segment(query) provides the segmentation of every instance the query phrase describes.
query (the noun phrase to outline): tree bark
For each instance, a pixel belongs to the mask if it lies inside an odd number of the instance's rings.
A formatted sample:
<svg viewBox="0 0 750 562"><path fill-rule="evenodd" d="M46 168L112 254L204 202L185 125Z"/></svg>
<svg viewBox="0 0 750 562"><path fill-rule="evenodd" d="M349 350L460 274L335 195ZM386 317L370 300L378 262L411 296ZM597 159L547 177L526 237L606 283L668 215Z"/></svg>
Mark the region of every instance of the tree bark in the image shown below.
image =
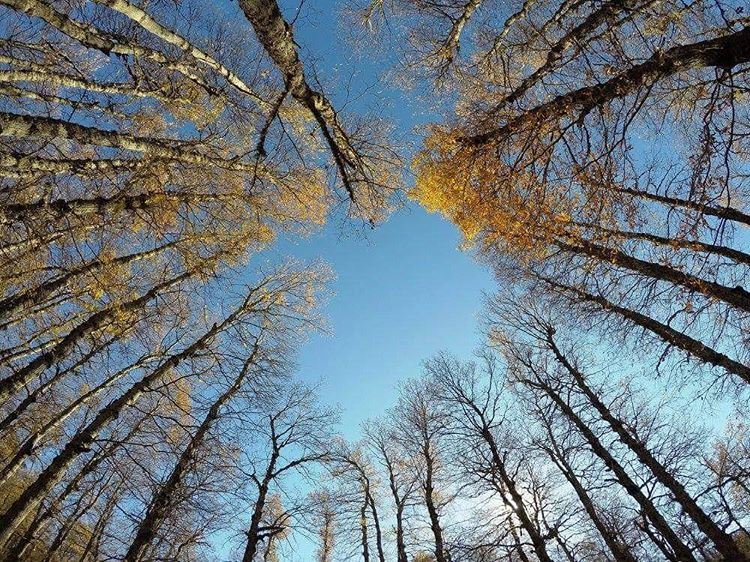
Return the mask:
<svg viewBox="0 0 750 562"><path fill-rule="evenodd" d="M263 173L266 169L262 166L214 157L190 148L180 146L180 141L172 139L160 139L135 136L130 134L105 130L47 117L19 115L14 113L0 112L0 137L11 137L53 139L57 138L74 140L84 145L104 146L133 151L170 160L191 164L212 166L229 170Z"/></svg>
<svg viewBox="0 0 750 562"><path fill-rule="evenodd" d="M161 25L143 10L127 1L123 0L93 0L104 5L126 16L160 39L179 48L196 60L220 74L231 85L242 93L250 96L266 109L270 109L270 104L264 100L256 93L236 74L227 68L212 56L198 48L185 38Z"/></svg>
<svg viewBox="0 0 750 562"><path fill-rule="evenodd" d="M750 215L731 207L717 207L712 205L699 203L689 200L652 193L645 191L629 188L617 188L617 191L623 193L651 201L657 202L674 207L683 208L697 211L703 215L716 217L725 220L742 223L746 225L750 225Z"/></svg>
<svg viewBox="0 0 750 562"><path fill-rule="evenodd" d="M259 40L271 59L283 75L287 89L294 99L308 109L316 120L331 152L345 187L351 199L355 200L354 176L361 167L359 155L352 146L347 134L341 124L334 108L325 96L311 88L307 81L302 63L298 54L291 27L284 19L276 0L239 0L239 5L252 25Z"/></svg>
<svg viewBox="0 0 750 562"><path fill-rule="evenodd" d="M76 268L60 276L45 282L31 289L0 300L0 321L9 318L28 305L32 307L42 303L47 298L58 290L64 288L72 281L80 277L96 273L105 267L113 266L118 267L123 266L152 257L175 246L185 240L179 240L168 243L156 248L119 257L106 261L98 259Z"/></svg>

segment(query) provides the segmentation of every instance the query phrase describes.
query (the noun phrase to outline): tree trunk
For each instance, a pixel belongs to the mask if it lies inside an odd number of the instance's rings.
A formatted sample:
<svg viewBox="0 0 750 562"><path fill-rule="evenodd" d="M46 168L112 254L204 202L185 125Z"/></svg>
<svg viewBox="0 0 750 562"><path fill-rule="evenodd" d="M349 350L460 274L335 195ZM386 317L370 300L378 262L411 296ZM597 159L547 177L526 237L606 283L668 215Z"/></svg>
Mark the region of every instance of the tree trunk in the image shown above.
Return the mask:
<svg viewBox="0 0 750 562"><path fill-rule="evenodd" d="M122 378L142 365L142 360L137 363L119 371L98 386L74 400L70 405L43 426L31 433L21 446L17 448L16 453L10 461L4 466L0 475L0 490L13 475L21 468L23 464L35 451L38 444L45 442L45 438L52 436L53 432L58 428L80 408Z"/></svg>
<svg viewBox="0 0 750 562"><path fill-rule="evenodd" d="M83 276L93 274L108 266L123 266L152 257L175 246L185 240L177 240L153 249L115 258L108 261L97 259L76 268L56 278L47 281L35 287L21 293L0 300L0 319L8 319L27 305L32 307L40 304L57 290L65 287L72 281Z"/></svg>
<svg viewBox="0 0 750 562"><path fill-rule="evenodd" d="M257 339L252 350L242 369L230 387L218 397L209 409L205 417L186 447L182 452L170 475L152 499L144 517L138 526L133 540L124 558L125 562L138 562L153 539L159 525L164 519L171 506L171 500L175 491L179 488L208 432L219 417L221 407L229 401L241 388L256 360L259 347L259 343Z"/></svg>
<svg viewBox="0 0 750 562"><path fill-rule="evenodd" d="M482 434L482 438L489 446L494 467L499 473L501 482L512 498L512 504L509 506L518 518L524 530L528 535L531 540L534 550L540 562L552 562L552 561L546 549L545 541L526 510L525 506L525 502L521 494L516 487L514 482L508 473L505 465L494 437L485 424Z"/></svg>
<svg viewBox="0 0 750 562"><path fill-rule="evenodd" d="M76 434L44 470L38 476L34 482L27 487L0 518L0 545L5 544L21 523L25 520L63 476L65 472L80 455L88 451L90 446L106 426L117 418L125 409L133 404L144 394L152 390L162 377L181 362L199 352L217 335L245 313L249 305L249 298L222 322L214 326L184 350L172 356L134 385L122 395L100 411L95 418Z"/></svg>
<svg viewBox="0 0 750 562"><path fill-rule="evenodd" d="M574 425L586 440L594 453L601 459L609 470L614 474L618 481L639 506L655 527L668 543L678 559L684 562L697 562L690 549L680 539L648 497L643 492L639 486L632 480L625 470L596 436L593 432L564 400L547 384L537 376L536 380L524 379L523 383L532 388L542 390Z"/></svg>
<svg viewBox="0 0 750 562"><path fill-rule="evenodd" d="M426 467L426 478L424 488L424 492L425 502L430 521L430 525L434 539L435 545L435 556L436 562L448 562L445 551L442 527L440 521L439 513L434 501L433 474L433 460L429 452L426 448L424 452Z"/></svg>
<svg viewBox="0 0 750 562"><path fill-rule="evenodd" d="M70 332L48 351L41 354L25 366L17 370L11 375L0 381L0 403L5 402L8 398L57 361L65 357L79 343L85 338L104 326L118 314L137 310L150 301L156 298L164 291L176 286L192 277L199 272L197 267L178 276L153 287L142 296L122 304L114 304L92 315Z"/></svg>
<svg viewBox="0 0 750 562"><path fill-rule="evenodd" d="M265 108L270 108L269 104L256 93L237 75L231 71L210 55L199 49L183 37L161 25L144 11L138 7L124 0L93 0L104 5L126 16L160 39L177 47L198 61L212 69L225 78L227 82L244 94L248 95L256 100Z"/></svg>
<svg viewBox="0 0 750 562"><path fill-rule="evenodd" d="M557 240L553 242L559 248L574 254L591 256L604 262L608 262L654 279L678 285L711 298L721 300L746 312L750 312L750 293L740 286L731 288L716 282L706 280L678 270L671 267L642 260L619 250L598 245L584 239L577 239L572 243Z"/></svg>
<svg viewBox="0 0 750 562"><path fill-rule="evenodd" d="M464 144L471 147L480 147L521 131L526 127L535 126L544 121L566 117L575 120L574 111L578 111L580 115L586 115L595 108L630 95L641 87L667 78L690 69L704 67L730 69L740 64L750 61L750 27L745 27L739 31L715 38L691 44L675 46L663 52L658 51L644 62L632 67L603 83L585 87L559 96L528 111L491 130L462 139Z"/></svg>
<svg viewBox="0 0 750 562"><path fill-rule="evenodd" d="M745 382L750 384L750 367L732 359L727 356L667 325L663 324L644 314L619 306L600 296L591 294L583 290L560 284L550 279L538 276L541 281L565 293L572 293L577 300L597 304L604 310L615 313L641 327L650 331L660 337L668 344L683 350L704 362L724 369L728 372L737 375Z"/></svg>
<svg viewBox="0 0 750 562"><path fill-rule="evenodd" d="M305 76L303 65L298 55L291 27L284 19L276 0L239 0L239 5L252 25L259 40L274 63L283 74L286 86L293 98L309 110L316 120L329 147L344 185L352 199L355 198L352 174L360 168L359 157L340 123L336 112L327 98L310 87Z"/></svg>
<svg viewBox="0 0 750 562"><path fill-rule="evenodd" d="M631 188L617 188L617 191L623 193L644 199L661 203L669 206L688 209L696 211L703 215L716 217L722 219L742 223L746 225L750 225L750 215L731 207L718 207L689 200L657 194Z"/></svg>
<svg viewBox="0 0 750 562"><path fill-rule="evenodd" d="M619 438L636 456L640 462L650 470L661 484L671 492L675 500L695 523L698 528L709 538L724 559L742 562L746 562L750 560L738 547L731 536L722 531L716 523L709 517L689 494L681 483L658 461L643 443L626 429L622 421L615 416L591 389L586 382L584 375L565 357L557 346L551 332L547 333L547 342L556 359L572 377L578 387L584 394L589 402Z"/></svg>

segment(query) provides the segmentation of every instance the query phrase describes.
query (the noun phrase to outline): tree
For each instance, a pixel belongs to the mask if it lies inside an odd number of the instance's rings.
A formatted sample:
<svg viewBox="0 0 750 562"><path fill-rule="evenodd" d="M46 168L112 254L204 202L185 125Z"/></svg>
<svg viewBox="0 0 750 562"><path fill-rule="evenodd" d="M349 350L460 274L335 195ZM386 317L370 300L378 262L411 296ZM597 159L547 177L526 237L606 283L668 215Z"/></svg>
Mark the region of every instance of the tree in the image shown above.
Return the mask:
<svg viewBox="0 0 750 562"><path fill-rule="evenodd" d="M244 548L243 561L252 562L263 543L267 543L267 550L294 524L292 511L289 507L273 515L274 498L278 498L282 488L283 480L293 473L303 476L314 475L313 466L327 461L330 456L328 441L332 439L332 424L336 418L336 413L316 404L316 397L312 389L299 385L292 385L287 388L275 388L263 398L268 402L261 408L257 426L257 434L264 437L267 443L267 451L255 444L248 453L247 468L242 469L254 486L255 498L251 505L250 519L246 532L247 540Z"/></svg>
<svg viewBox="0 0 750 562"><path fill-rule="evenodd" d="M413 380L405 384L400 393L398 403L393 412L396 439L414 462L413 466L421 493L421 499L427 512L430 530L434 541L434 554L437 562L447 562L451 559L446 544L444 526L442 515L447 504L450 500L442 449L448 431L446 414L440 407L429 385L424 380Z"/></svg>
<svg viewBox="0 0 750 562"><path fill-rule="evenodd" d="M410 468L403 452L399 450L395 443L396 436L394 427L386 421L374 421L366 424L364 428L366 444L376 462L380 464L381 470L385 470L389 488L395 510L395 534L397 562L408 562L405 540L405 510L412 502L417 482L415 476L411 473Z"/></svg>
<svg viewBox="0 0 750 562"><path fill-rule="evenodd" d="M232 281L250 257L267 246L279 231L306 233L323 224L332 205L347 200L351 214L373 223L385 217L396 189L400 163L381 119L348 115L308 84L291 30L274 2L270 21L264 19L266 4L247 2L224 11L203 2L141 4L123 0L92 0L74 4L11 0L2 1L0 158L0 438L12 444L2 451L0 557L21 558L46 551L57 557L193 558L229 516L217 479L220 474L236 482L245 466L237 462L224 431L247 437L264 433L254 420L236 421L235 404L270 407L276 376L290 368L283 359L292 355L289 341L318 323L311 309L325 273L284 267L243 291ZM264 542L269 560L297 514L293 502L272 500L281 473L317 463L319 454L308 450L293 464L281 458L247 518L254 550ZM327 421L308 413L308 437L326 427ZM295 429L282 448L302 449ZM251 349L263 331L262 360Z"/></svg>
<svg viewBox="0 0 750 562"><path fill-rule="evenodd" d="M469 20L436 10L431 3L407 3L427 21L459 20L472 48L464 59L452 61L461 77L455 116L448 123L435 126L415 160L417 179L412 195L429 210L440 212L460 228L468 244L474 245L505 282L518 281L552 303L593 321L607 317L611 333L642 334L703 363L744 383L750 380L745 347L730 344L743 338L750 302L745 285L748 261L740 232L746 224L743 139L747 125L746 106L737 95L744 89L750 57L750 32L743 17L718 4L703 8L645 1L591 5L522 3L496 18L474 18L490 9L485 1L475 13L462 3ZM674 142L682 147L678 150L665 146Z"/></svg>

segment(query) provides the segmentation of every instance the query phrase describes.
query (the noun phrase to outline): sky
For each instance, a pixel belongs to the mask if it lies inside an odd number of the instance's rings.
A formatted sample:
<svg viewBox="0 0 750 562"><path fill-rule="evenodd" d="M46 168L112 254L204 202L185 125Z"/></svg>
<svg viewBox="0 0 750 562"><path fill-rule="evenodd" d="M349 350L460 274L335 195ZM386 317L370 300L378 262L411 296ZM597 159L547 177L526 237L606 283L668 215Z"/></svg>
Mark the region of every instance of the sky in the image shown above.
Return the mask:
<svg viewBox="0 0 750 562"><path fill-rule="evenodd" d="M429 214L410 201L375 229L363 229L361 224L349 224L334 216L323 230L306 238L288 236L276 243L263 258L271 262L291 257L306 261L322 260L330 266L336 276L323 311L331 333L314 335L301 347L298 361L300 378L313 383L320 381L323 401L342 407L341 432L350 439L358 438L360 422L382 413L396 401L398 383L419 374L422 361L442 350L467 358L481 341L478 324L483 292L493 291L494 283L490 272L459 247L461 237L454 226L438 215ZM439 118L425 109L416 92L405 93L389 85L383 76L390 61L376 56L361 57L341 30L335 1L317 0L304 2L293 31L309 74L314 66L333 103L350 111L377 112L393 121L398 135L418 143L423 125ZM280 2L288 21L294 20L300 2Z"/></svg>
<svg viewBox="0 0 750 562"><path fill-rule="evenodd" d="M478 264L469 253L459 249L460 238L455 227L437 215L428 214L418 206L410 204L391 216L386 223L363 234L333 222L321 232L305 239L288 239L276 244L266 259L270 261L293 257L306 261L321 259L331 266L336 276L331 285L332 293L323 309L330 329L330 334L315 334L302 347L298 361L300 377L311 382L322 381L321 395L330 403L345 406L342 412L342 431L348 438L357 438L360 421L380 414L394 403L398 382L419 374L421 361L442 350L467 357L481 341L478 324L483 292L493 290L491 273Z"/></svg>

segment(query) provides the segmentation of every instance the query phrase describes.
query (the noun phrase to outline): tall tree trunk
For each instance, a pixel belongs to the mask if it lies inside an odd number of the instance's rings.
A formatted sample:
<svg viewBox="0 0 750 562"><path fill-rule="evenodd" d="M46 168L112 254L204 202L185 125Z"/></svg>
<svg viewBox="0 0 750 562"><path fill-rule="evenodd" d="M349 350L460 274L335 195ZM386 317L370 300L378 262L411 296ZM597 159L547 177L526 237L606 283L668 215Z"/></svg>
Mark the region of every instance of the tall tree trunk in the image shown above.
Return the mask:
<svg viewBox="0 0 750 562"><path fill-rule="evenodd" d="M553 243L561 249L579 255L587 255L646 276L658 280L678 285L711 298L719 299L746 312L750 312L750 292L739 286L732 288L716 282L706 280L667 266L642 260L619 250L605 247L582 239L577 239L572 243L557 240Z"/></svg>
<svg viewBox="0 0 750 562"><path fill-rule="evenodd" d="M571 421L585 439L596 456L600 458L608 469L614 474L618 481L639 506L670 546L677 558L684 562L697 562L690 548L683 543L649 498L644 494L639 485L633 481L622 466L613 456L589 427L559 395L559 394L538 376L534 380L526 378L521 381L531 388L543 391L567 418Z"/></svg>
<svg viewBox="0 0 750 562"><path fill-rule="evenodd" d="M181 142L174 139L143 137L121 132L101 129L91 126L82 125L49 117L21 115L7 112L0 112L0 137L8 137L54 139L70 139L85 145L92 145L119 148L161 158L190 164L210 166L231 170L263 174L267 170L261 165L239 162L234 159L216 157L186 146Z"/></svg>
<svg viewBox="0 0 750 562"><path fill-rule="evenodd" d="M588 385L582 372L577 369L558 348L551 331L547 331L547 343L555 358L572 377L576 384L599 415L605 421L618 437L636 456L640 462L650 470L661 484L670 491L675 500L694 522L698 528L709 538L724 559L742 562L746 562L750 560L738 547L731 536L727 534L710 518L690 495L684 487L652 454L645 444L627 430L622 421L613 414Z"/></svg>
<svg viewBox="0 0 750 562"><path fill-rule="evenodd" d="M436 562L448 562L444 545L443 532L440 520L440 516L434 498L433 472L434 462L429 450L426 446L423 452L426 466L426 477L424 485L424 498L430 521L430 525L434 540L435 546L435 556Z"/></svg>
<svg viewBox="0 0 750 562"><path fill-rule="evenodd" d="M67 287L69 283L83 276L94 274L106 267L114 266L118 267L126 265L155 256L185 241L181 240L170 242L156 248L119 257L105 261L100 258L75 268L62 275L22 292L0 300L0 319L10 318L26 306L36 306L42 303L47 298L58 290Z"/></svg>
<svg viewBox="0 0 750 562"><path fill-rule="evenodd" d="M589 518L601 536L615 561L622 562L637 562L626 545L622 543L601 518L595 505L564 454L554 443L554 437L549 427L547 427L547 434L552 445L543 449L557 467L571 486Z"/></svg>
<svg viewBox="0 0 750 562"><path fill-rule="evenodd" d="M369 562L369 547L367 514L368 502L365 500L360 509L360 532L363 562Z"/></svg>
<svg viewBox="0 0 750 562"><path fill-rule="evenodd" d="M146 355L131 365L118 371L94 388L78 397L59 413L54 415L52 419L42 426L32 431L23 443L16 450L15 454L2 469L0 476L0 489L2 489L11 477L16 474L26 460L33 454L40 443L45 443L46 438L51 438L57 429L83 406L90 402L110 387L116 382L143 365L145 361L152 357Z"/></svg>
<svg viewBox="0 0 750 562"><path fill-rule="evenodd" d="M379 517L374 498L370 492L368 487L367 497L370 508L372 514L375 531L376 548L379 562L385 562L385 557L382 538L382 532L380 524Z"/></svg>
<svg viewBox="0 0 750 562"><path fill-rule="evenodd" d="M528 534L539 562L552 562L546 548L545 540L527 512L524 499L507 470L494 437L484 419L481 420L485 424L482 430L482 438L489 446L493 465L499 476L503 486L511 496L512 502L505 502L518 518L524 531Z"/></svg>
<svg viewBox="0 0 750 562"><path fill-rule="evenodd" d="M602 233L615 239L626 240L636 240L645 241L657 246L673 249L686 249L702 253L714 255L719 255L731 259L739 264L750 265L750 255L734 248L721 245L708 243L697 240L684 239L680 238L669 238L646 232L628 231L624 231L602 227L595 224L583 223L576 223L576 226L591 229L596 232Z"/></svg>
<svg viewBox="0 0 750 562"><path fill-rule="evenodd" d="M222 331L234 322L247 311L250 305L250 296L248 299L222 322L214 326L182 351L172 356L134 385L122 395L100 411L95 418L76 434L51 462L8 508L0 518L0 545L6 544L18 527L33 511L54 486L63 478L65 472L81 454L85 453L104 428L117 418L125 409L133 404L144 394L151 391L162 378L182 361L189 358L199 352Z"/></svg>
<svg viewBox="0 0 750 562"><path fill-rule="evenodd" d="M603 83L585 87L561 95L528 111L500 126L463 139L464 144L471 147L480 147L517 132L528 126L536 126L543 121L567 117L575 120L574 111L584 116L594 109L629 95L645 85L657 82L693 68L704 67L730 69L740 64L750 61L750 27L745 27L739 31L696 43L676 46L664 51L659 51L642 63L632 67Z"/></svg>
<svg viewBox="0 0 750 562"><path fill-rule="evenodd" d="M283 75L287 89L295 100L308 109L316 120L332 154L342 180L351 198L355 198L354 187L355 179L352 175L360 171L361 166L360 159L341 124L334 108L325 96L311 88L306 79L303 64L298 54L291 27L284 19L276 0L239 0L239 5L252 25L259 40L274 63Z"/></svg>
<svg viewBox="0 0 750 562"><path fill-rule="evenodd" d="M742 223L746 225L750 225L750 215L732 207L719 207L680 198L657 194L646 191L630 188L620 187L616 191L651 201L658 202L672 207L688 209L696 211L703 215L716 217L725 220Z"/></svg>
<svg viewBox="0 0 750 562"><path fill-rule="evenodd" d="M407 555L404 537L403 518L404 507L403 503L397 503L395 516L396 520L396 540L397 562L408 562L408 557Z"/></svg>
<svg viewBox="0 0 750 562"><path fill-rule="evenodd" d="M137 528L135 535L124 558L125 562L138 562L155 536L159 524L163 521L171 507L171 501L176 490L180 487L209 431L219 417L220 410L241 388L256 361L260 342L256 340L253 348L242 369L230 387L222 393L210 407L205 417L181 454L170 475L152 499L144 516Z"/></svg>
<svg viewBox="0 0 750 562"><path fill-rule="evenodd" d="M65 357L80 342L104 326L117 315L125 312L136 311L165 291L195 276L203 266L199 268L194 268L179 275L169 280L158 284L141 296L121 304L114 304L90 316L86 320L71 331L47 351L39 355L29 363L1 381L0 382L0 403L5 402L8 398L57 361Z"/></svg>
<svg viewBox="0 0 750 562"><path fill-rule="evenodd" d="M93 0L104 5L126 16L160 39L179 48L196 60L217 72L230 84L239 91L253 98L266 108L271 106L256 93L236 74L227 68L212 56L198 48L180 35L166 28L160 24L139 7L124 0Z"/></svg>
<svg viewBox="0 0 750 562"><path fill-rule="evenodd" d="M26 530L21 540L16 543L9 552L4 554L7 558L6 562L21 562L27 559L25 554L32 545L34 540L40 538L40 532L54 516L59 507L71 494L78 490L82 482L100 466L102 462L108 459L122 443L127 442L138 432L142 424L147 418L143 416L137 423L133 425L123 439L113 442L94 454L91 458L87 460L77 474L67 482L64 488L32 522Z"/></svg>
<svg viewBox="0 0 750 562"><path fill-rule="evenodd" d="M262 538L260 531L260 526L266 506L266 502L270 484L276 474L276 466L281 454L281 450L278 445L275 422L272 415L270 421L271 428L272 450L262 481L255 481L258 485L258 496L255 502L248 530L246 534L247 538L246 546L243 556L243 562L252 562ZM269 538L269 544L271 539L272 535Z"/></svg>
<svg viewBox="0 0 750 562"><path fill-rule="evenodd" d="M90 25L78 22L70 18L66 14L56 11L49 3L38 0L0 0L1 4L41 19L64 34L77 41L86 47L98 50L107 55L113 54L146 59L154 61L164 68L178 72L192 81L210 94L221 95L201 74L197 69L190 65L177 60L170 59L160 51L129 42L126 38L112 36Z"/></svg>
<svg viewBox="0 0 750 562"><path fill-rule="evenodd" d="M536 276L540 280L563 293L571 294L575 300L599 305L603 310L617 314L637 325L652 332L670 345L683 350L702 361L711 365L723 368L728 372L737 375L745 382L750 384L750 367L743 364L717 351L696 339L692 338L665 324L659 322L649 316L615 304L601 296L591 294L580 289L561 284L551 279L540 276Z"/></svg>

